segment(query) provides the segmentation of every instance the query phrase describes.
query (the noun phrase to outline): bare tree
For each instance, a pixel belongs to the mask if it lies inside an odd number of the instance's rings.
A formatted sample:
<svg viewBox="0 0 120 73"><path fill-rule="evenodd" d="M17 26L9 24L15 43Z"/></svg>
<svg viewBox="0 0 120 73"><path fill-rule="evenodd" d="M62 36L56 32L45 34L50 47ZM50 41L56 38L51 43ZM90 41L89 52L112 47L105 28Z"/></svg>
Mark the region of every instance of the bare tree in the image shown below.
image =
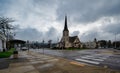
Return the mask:
<svg viewBox="0 0 120 73"><path fill-rule="evenodd" d="M13 38L13 34L11 34L11 32L15 27L11 23L15 21L12 18L7 18L7 17L0 17L0 33L6 37L6 47L8 49L9 48L9 43L8 42L10 38ZM5 47L3 46L3 50L5 50ZM3 44L4 45L4 44Z"/></svg>
<svg viewBox="0 0 120 73"><path fill-rule="evenodd" d="M14 20L10 18L4 17L0 17L0 30L7 38L8 40L8 36L10 33L10 31L14 29L13 25L10 23L14 22Z"/></svg>

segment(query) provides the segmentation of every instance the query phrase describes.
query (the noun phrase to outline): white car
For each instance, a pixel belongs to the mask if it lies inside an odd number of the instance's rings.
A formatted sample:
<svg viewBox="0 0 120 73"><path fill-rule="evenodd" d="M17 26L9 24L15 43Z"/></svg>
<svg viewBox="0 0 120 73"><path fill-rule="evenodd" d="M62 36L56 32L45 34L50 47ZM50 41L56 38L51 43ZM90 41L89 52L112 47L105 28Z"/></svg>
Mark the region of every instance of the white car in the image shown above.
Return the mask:
<svg viewBox="0 0 120 73"><path fill-rule="evenodd" d="M29 49L26 47L23 47L20 49L24 51L27 50Z"/></svg>

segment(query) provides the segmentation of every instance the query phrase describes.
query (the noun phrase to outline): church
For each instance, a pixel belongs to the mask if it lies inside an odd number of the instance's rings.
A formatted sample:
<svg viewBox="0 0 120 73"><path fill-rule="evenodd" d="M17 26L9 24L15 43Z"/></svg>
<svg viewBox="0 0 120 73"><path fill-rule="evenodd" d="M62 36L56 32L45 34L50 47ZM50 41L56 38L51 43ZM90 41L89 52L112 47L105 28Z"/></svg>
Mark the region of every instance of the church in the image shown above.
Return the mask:
<svg viewBox="0 0 120 73"><path fill-rule="evenodd" d="M79 39L78 36L69 36L69 32L67 24L67 16L65 16L65 23L63 31L63 35L59 43L58 42L58 47L61 48L72 48L70 47L76 48L80 48L81 44Z"/></svg>

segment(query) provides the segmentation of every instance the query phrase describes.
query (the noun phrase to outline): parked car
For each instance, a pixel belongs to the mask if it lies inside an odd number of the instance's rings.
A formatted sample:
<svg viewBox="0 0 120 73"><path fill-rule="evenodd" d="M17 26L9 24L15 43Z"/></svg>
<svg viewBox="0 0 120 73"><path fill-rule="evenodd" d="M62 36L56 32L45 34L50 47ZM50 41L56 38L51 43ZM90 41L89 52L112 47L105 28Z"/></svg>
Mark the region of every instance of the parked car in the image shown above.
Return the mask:
<svg viewBox="0 0 120 73"><path fill-rule="evenodd" d="M25 51L29 49L27 47L23 47L22 46L21 50Z"/></svg>

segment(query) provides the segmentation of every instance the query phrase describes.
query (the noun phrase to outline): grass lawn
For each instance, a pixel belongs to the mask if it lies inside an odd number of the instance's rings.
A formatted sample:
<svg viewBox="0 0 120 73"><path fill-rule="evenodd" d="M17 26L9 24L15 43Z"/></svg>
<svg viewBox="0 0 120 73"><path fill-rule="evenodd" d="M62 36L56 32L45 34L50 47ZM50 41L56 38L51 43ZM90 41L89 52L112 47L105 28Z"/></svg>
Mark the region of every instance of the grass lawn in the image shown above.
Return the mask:
<svg viewBox="0 0 120 73"><path fill-rule="evenodd" d="M13 51L16 49L13 48L9 50L4 52L0 52L0 58L6 58L10 57L13 53Z"/></svg>

